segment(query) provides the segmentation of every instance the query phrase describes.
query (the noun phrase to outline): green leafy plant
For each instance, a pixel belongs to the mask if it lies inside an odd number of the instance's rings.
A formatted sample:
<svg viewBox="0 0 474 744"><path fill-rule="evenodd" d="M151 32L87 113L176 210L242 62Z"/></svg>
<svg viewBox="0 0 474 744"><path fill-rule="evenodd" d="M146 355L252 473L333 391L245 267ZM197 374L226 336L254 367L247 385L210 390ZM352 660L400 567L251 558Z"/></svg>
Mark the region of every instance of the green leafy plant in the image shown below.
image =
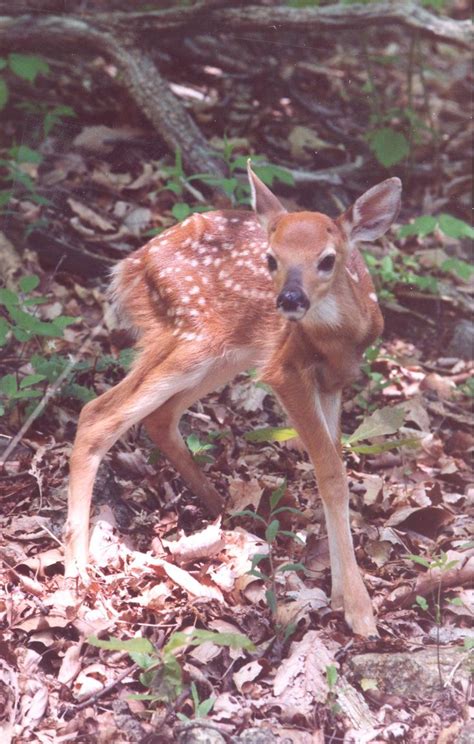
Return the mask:
<svg viewBox="0 0 474 744"><path fill-rule="evenodd" d="M11 340L15 340L25 345L34 338L41 347L43 339L61 338L65 328L78 320L72 317L61 315L50 321L44 321L37 317L37 306L49 301L46 297L31 294L39 286L39 278L34 275L22 277L19 282L17 291L5 288L0 289L0 346L7 346ZM0 413L3 413L20 400L42 396L42 390L36 387L47 379L43 371L35 370L34 374L8 374L0 378L0 391L2 400Z"/></svg>
<svg viewBox="0 0 474 744"><path fill-rule="evenodd" d="M374 344L367 349L364 353L361 369L366 378L361 387L358 382L354 385L358 391L355 399L359 407L368 413L373 412L378 405L378 397L385 387L393 383L393 379L389 379L381 372L377 371L376 366L386 356L382 358L380 344Z"/></svg>
<svg viewBox="0 0 474 744"><path fill-rule="evenodd" d="M442 213L436 216L428 215L423 215L415 219L410 223L402 226L399 230L399 236L403 238L410 236L425 237L438 229L447 236L456 239L467 238L474 239L474 230L468 223L453 216L447 213Z"/></svg>
<svg viewBox="0 0 474 744"><path fill-rule="evenodd" d="M398 163L407 157L410 151L410 147L409 142L404 134L391 127L385 126L384 127L376 128L369 132L367 137L370 148L374 153L377 159L384 167L389 168Z"/></svg>
<svg viewBox="0 0 474 744"><path fill-rule="evenodd" d="M214 458L209 453L214 449L214 445L209 442L202 442L199 438L197 434L193 433L186 438L187 445L191 452L195 461L200 464L213 462Z"/></svg>
<svg viewBox="0 0 474 744"><path fill-rule="evenodd" d="M22 165L29 163L37 165L41 162L42 158L40 153L25 145L11 147L8 151L9 158L0 158L0 182L3 186L0 190L0 208L4 209L9 202L15 190L20 189L27 194L28 198L35 203L42 205L49 204L48 200L37 193L35 184L31 176L22 169Z"/></svg>
<svg viewBox="0 0 474 744"><path fill-rule="evenodd" d="M55 383L68 367L71 368L63 383L60 393L61 397L73 397L84 403L96 396L91 388L80 384L77 380L83 375L91 376L91 372L103 372L115 369L127 370L132 360L133 350L129 349L122 350L117 359L109 355L103 355L94 361L86 360L78 361L72 368L69 358L53 352L55 339L63 337L64 329L80 319L62 314L52 320L43 320L37 316L41 305L50 302L50 298L36 292L41 281L37 275L21 276L16 289L0 288L0 347L14 347L18 366L28 363L33 371L9 373L0 378L0 416L22 401L37 398L43 395L47 385ZM29 353L33 346L35 353Z"/></svg>
<svg viewBox="0 0 474 744"><path fill-rule="evenodd" d="M442 578L444 574L456 567L460 562L456 559L450 559L446 552L442 551L430 559L414 554L408 554L404 557L414 563L420 565L429 571L436 570L440 571L436 589L433 596L431 605L425 597L421 595L416 595L414 606L429 616L435 623L437 634L437 662L440 685L443 686L443 680L440 656L440 630L442 626L443 619L442 612Z"/></svg>
<svg viewBox="0 0 474 744"><path fill-rule="evenodd" d="M138 638L123 641L117 638L112 638L108 640L101 640L93 636L87 640L90 645L108 650L126 652L141 670L139 681L149 691L131 696L135 699L145 700L152 703L159 702L172 702L184 691L184 675L180 664L176 656L176 651L181 648L189 646L197 646L207 642L211 642L217 645L235 649L243 649L251 652L255 650L253 643L245 635L234 633L221 633L193 628L192 633L174 632L162 649L156 649L149 640L144 638ZM195 704L195 715L205 716L211 710L213 702L199 701L196 690L196 699L193 695L193 700Z"/></svg>
<svg viewBox="0 0 474 744"><path fill-rule="evenodd" d="M0 109L4 108L9 99L10 93L8 82L4 73L9 71L21 79L29 82L34 83L39 74L49 74L49 65L42 57L35 55L29 55L17 53L10 53L7 58L0 58L0 70L2 73L0 76Z"/></svg>
<svg viewBox="0 0 474 744"><path fill-rule="evenodd" d="M250 201L250 188L246 178L239 177L239 173L243 174L246 170L248 156L233 154L234 145L225 138L222 155L228 174L225 178L208 173L203 173L187 176L184 169L181 151L177 148L174 165L162 168L167 180L162 189L170 191L180 198L173 206L171 211L176 220L181 221L194 212L204 212L214 209L210 204L198 203L191 204L182 198L188 189L191 197L194 190L192 183L196 181L219 188L227 195L233 206L249 205ZM262 164L262 156L252 156L255 173L270 187L276 179L293 186L294 180L290 172L283 168L269 164ZM155 234L159 231L153 230L149 234Z"/></svg>
<svg viewBox="0 0 474 744"><path fill-rule="evenodd" d="M379 287L378 294L381 301L389 301L394 299L397 286L401 285L415 288L424 293L435 294L439 293L439 284L437 279L425 271L421 266L417 256L405 255L395 249L391 255L387 255L380 259L366 252L364 256L369 269Z"/></svg>
<svg viewBox="0 0 474 744"><path fill-rule="evenodd" d="M49 201L37 193L34 181L24 167L28 164L39 165L42 160L41 154L36 150L24 144L11 146L6 152L6 156L0 159L0 209L5 208L15 192L26 193L30 200L41 205L49 204ZM0 58L0 110L6 106L10 97L10 87L12 76L34 85L39 75L46 76L50 71L49 65L42 56L18 53L12 53L5 58ZM14 103L15 107L28 114L33 114L42 118L42 136L48 135L57 124L65 117L70 117L75 115L71 107L62 105L52 105L42 102L23 100ZM32 135L36 146L40 142L41 132Z"/></svg>
<svg viewBox="0 0 474 744"><path fill-rule="evenodd" d="M264 528L265 540L267 544L267 552L255 554L252 558L251 568L248 573L263 581L266 588L265 595L272 617L276 617L278 604L277 585L277 574L289 571L305 571L303 563L284 563L279 565L276 563L275 546L277 539L281 536L288 537L297 542L302 542L297 534L292 531L282 529L278 515L285 512L299 514L298 508L278 506L286 491L286 480L283 480L279 487L272 492L269 502L270 508L268 519L249 509L232 513L233 517L243 516L249 517ZM286 638L294 632L294 627L290 625L285 628L275 627L278 635L282 634Z"/></svg>
<svg viewBox="0 0 474 744"><path fill-rule="evenodd" d="M211 711L215 703L215 698L210 697L202 700L200 699L197 687L194 681L192 682L190 687L191 697L193 702L194 712L194 718L205 718ZM180 720L184 722L188 722L192 719L188 716L178 711L177 715Z"/></svg>
<svg viewBox="0 0 474 744"><path fill-rule="evenodd" d="M365 417L360 425L351 436L343 435L342 442L345 449L358 454L375 454L399 448L403 446L414 447L419 445L419 439L407 437L367 444L363 441L381 437L386 437L397 433L402 425L405 416L403 408L387 406L376 410L370 415ZM266 427L247 432L244 436L247 441L258 442L285 442L298 436L297 431L290 427Z"/></svg>
<svg viewBox="0 0 474 744"><path fill-rule="evenodd" d="M229 198L233 206L249 205L250 201L250 187L246 178L239 178L237 174L246 172L248 155L234 155L234 145L225 138L222 155L228 172L227 178L213 176L209 174L197 174L189 180L199 180L204 183L220 188ZM262 164L263 156L253 155L252 162L254 171L265 184L271 187L276 179L288 185L294 185L293 175L286 169L270 164Z"/></svg>

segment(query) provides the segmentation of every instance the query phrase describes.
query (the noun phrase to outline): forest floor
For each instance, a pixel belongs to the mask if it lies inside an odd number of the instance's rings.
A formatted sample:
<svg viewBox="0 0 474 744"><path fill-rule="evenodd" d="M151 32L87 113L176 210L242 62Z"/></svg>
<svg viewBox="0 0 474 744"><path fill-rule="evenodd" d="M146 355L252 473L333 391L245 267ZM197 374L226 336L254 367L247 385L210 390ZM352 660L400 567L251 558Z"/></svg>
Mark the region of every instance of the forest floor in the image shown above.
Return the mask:
<svg viewBox="0 0 474 744"><path fill-rule="evenodd" d="M159 148L145 122L119 117L119 128L111 129L118 101L106 96L108 68L98 59L85 71L58 76L59 103L76 99L79 75L90 76L96 108L76 111L77 119L62 117L42 141L37 141L37 114L28 119L21 144L41 157L25 156L21 169L34 187L16 198L17 218L3 218L0 262L7 292L0 301L8 327L0 367L6 409L0 421L0 453L63 372L64 380L9 454L0 478L2 580L0 584L0 685L5 707L0 729L18 742L130 742L211 741L366 742L395 741L446 744L471 740L474 546L472 539L472 331L468 323L472 285L465 271L466 238L440 228L398 231L414 217L442 213L468 219L466 134L462 92L443 67L434 97L449 102L444 145L438 150L434 180L423 169L434 156L429 144L403 174L407 187L399 223L368 254L387 325L381 342L365 359L360 380L345 395L343 409L344 452L351 491L352 523L357 559L373 601L380 638L369 641L353 636L341 613L331 611L329 557L324 521L313 472L305 454L284 437L285 418L274 396L249 372L197 403L183 418L182 431L192 453L227 500L225 515L212 522L139 426L122 438L104 460L96 483L91 548L94 579L77 606L62 606L62 531L65 517L68 461L78 416L84 402L121 380L131 360L126 337L117 329L106 291L105 273L115 262L206 199L206 187L187 180ZM337 145L337 132L320 136L306 108L281 100L277 110L268 102L256 112L243 82L235 83L249 122L229 125L232 159L252 151L311 172L316 148L322 153L318 167L354 160L349 144ZM388 173L378 163L335 186L273 184L288 205L336 212ZM209 137L215 125L212 109L223 93L210 84L195 113ZM329 81L336 91L351 62L334 53ZM315 67L299 69L302 96L322 72ZM33 315L39 324L27 328L11 307ZM276 493L288 510L272 515ZM266 577L251 574L258 554ZM266 99L257 81L251 95ZM213 203L222 208L231 204L221 196ZM94 636L113 641L98 648ZM5 131L17 124L12 112ZM202 94L202 80L193 89Z"/></svg>

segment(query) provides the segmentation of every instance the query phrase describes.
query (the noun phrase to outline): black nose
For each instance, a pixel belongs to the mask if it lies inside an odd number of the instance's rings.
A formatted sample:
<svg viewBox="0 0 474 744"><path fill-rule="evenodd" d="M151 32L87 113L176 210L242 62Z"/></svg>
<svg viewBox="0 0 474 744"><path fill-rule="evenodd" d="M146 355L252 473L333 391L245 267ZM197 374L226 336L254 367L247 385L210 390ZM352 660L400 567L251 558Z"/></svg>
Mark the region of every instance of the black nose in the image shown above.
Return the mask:
<svg viewBox="0 0 474 744"><path fill-rule="evenodd" d="M277 307L286 312L296 311L301 309L308 310L310 304L308 299L304 292L299 288L290 288L282 290L277 299Z"/></svg>

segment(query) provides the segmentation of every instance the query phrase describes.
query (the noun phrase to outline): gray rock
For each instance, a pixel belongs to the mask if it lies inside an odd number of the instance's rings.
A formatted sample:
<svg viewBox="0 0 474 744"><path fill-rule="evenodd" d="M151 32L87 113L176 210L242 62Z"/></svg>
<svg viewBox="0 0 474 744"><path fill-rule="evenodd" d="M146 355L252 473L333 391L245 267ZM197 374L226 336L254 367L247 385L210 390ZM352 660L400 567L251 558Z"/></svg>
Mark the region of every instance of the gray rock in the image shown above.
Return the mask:
<svg viewBox="0 0 474 744"><path fill-rule="evenodd" d="M254 727L246 730L238 737L234 740L236 744L284 744L282 743L290 740L286 739L283 740L275 735L271 730L263 728L258 728Z"/></svg>
<svg viewBox="0 0 474 744"><path fill-rule="evenodd" d="M474 324L471 320L463 319L456 324L451 341L450 342L447 351L455 357L467 360L474 360Z"/></svg>
<svg viewBox="0 0 474 744"><path fill-rule="evenodd" d="M474 740L474 721L469 721L464 725L456 742L456 744L473 744Z"/></svg>
<svg viewBox="0 0 474 744"><path fill-rule="evenodd" d="M358 678L376 679L379 691L403 697L424 698L435 695L440 689L437 654L436 648L431 648L409 653L393 653L383 654L373 653L354 656L350 661L350 666ZM452 672L458 663L454 676L453 681L463 680L468 683L472 674L473 659L463 647L440 648L440 664L442 678L444 682L449 679Z"/></svg>
<svg viewBox="0 0 474 744"><path fill-rule="evenodd" d="M198 723L197 725L190 728L186 729L179 734L179 744L226 744L226 739L215 729L204 725L200 728Z"/></svg>

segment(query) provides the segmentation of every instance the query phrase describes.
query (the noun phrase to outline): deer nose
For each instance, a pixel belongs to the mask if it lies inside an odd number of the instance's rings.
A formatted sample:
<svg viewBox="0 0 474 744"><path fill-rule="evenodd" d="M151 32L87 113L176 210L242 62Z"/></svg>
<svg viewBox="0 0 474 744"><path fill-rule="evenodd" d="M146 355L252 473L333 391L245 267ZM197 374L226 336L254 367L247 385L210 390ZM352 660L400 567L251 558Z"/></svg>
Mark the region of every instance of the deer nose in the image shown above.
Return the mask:
<svg viewBox="0 0 474 744"><path fill-rule="evenodd" d="M301 288L297 287L291 288L284 288L277 298L277 308L285 315L292 319L297 319L303 317L309 308L310 304L309 300Z"/></svg>

